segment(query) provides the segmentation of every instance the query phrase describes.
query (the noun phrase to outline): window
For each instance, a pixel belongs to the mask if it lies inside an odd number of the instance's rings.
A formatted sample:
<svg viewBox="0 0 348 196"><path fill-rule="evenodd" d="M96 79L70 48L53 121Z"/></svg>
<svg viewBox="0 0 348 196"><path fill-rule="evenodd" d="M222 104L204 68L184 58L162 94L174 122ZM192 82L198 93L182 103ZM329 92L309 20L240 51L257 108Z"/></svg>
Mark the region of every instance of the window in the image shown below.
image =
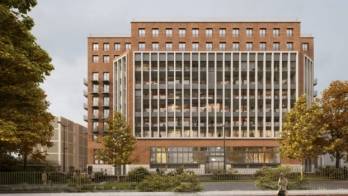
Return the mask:
<svg viewBox="0 0 348 196"><path fill-rule="evenodd" d="M105 106L109 106L109 97L104 97L103 101L104 105Z"/></svg>
<svg viewBox="0 0 348 196"><path fill-rule="evenodd" d="M226 43L219 43L219 49L221 50L225 50Z"/></svg>
<svg viewBox="0 0 348 196"><path fill-rule="evenodd" d="M142 42L138 44L138 49L141 50L145 50L145 43Z"/></svg>
<svg viewBox="0 0 348 196"><path fill-rule="evenodd" d="M104 109L104 110L103 114L104 118L109 118L109 109Z"/></svg>
<svg viewBox="0 0 348 196"><path fill-rule="evenodd" d="M126 50L132 49L131 48L131 44L130 43L126 43L125 46Z"/></svg>
<svg viewBox="0 0 348 196"><path fill-rule="evenodd" d="M246 45L246 50L252 50L253 48L253 43L251 42L247 42Z"/></svg>
<svg viewBox="0 0 348 196"><path fill-rule="evenodd" d="M103 62L105 63L109 63L110 59L108 55L104 55L103 58Z"/></svg>
<svg viewBox="0 0 348 196"><path fill-rule="evenodd" d="M280 45L279 42L274 42L276 43L273 43L272 49L275 50L279 50L280 49Z"/></svg>
<svg viewBox="0 0 348 196"><path fill-rule="evenodd" d="M274 37L278 37L280 34L280 29L278 28L274 28L273 31L273 35Z"/></svg>
<svg viewBox="0 0 348 196"><path fill-rule="evenodd" d="M98 106L99 98L97 97L93 97L93 106Z"/></svg>
<svg viewBox="0 0 348 196"><path fill-rule="evenodd" d="M266 43L265 42L261 42L259 46L260 46L259 49L262 50L266 50Z"/></svg>
<svg viewBox="0 0 348 196"><path fill-rule="evenodd" d="M309 45L308 43L303 43L302 46L302 50L304 51L308 51Z"/></svg>
<svg viewBox="0 0 348 196"><path fill-rule="evenodd" d="M192 37L198 37L199 33L199 29L195 28L193 29L192 30Z"/></svg>
<svg viewBox="0 0 348 196"><path fill-rule="evenodd" d="M261 37L265 37L266 35L266 29L265 28L261 28L259 31L259 36Z"/></svg>
<svg viewBox="0 0 348 196"><path fill-rule="evenodd" d="M239 35L239 28L234 28L232 31L232 36L234 37L238 37Z"/></svg>
<svg viewBox="0 0 348 196"><path fill-rule="evenodd" d="M225 37L226 33L226 29L220 29L219 32L219 36L221 37Z"/></svg>
<svg viewBox="0 0 348 196"><path fill-rule="evenodd" d="M95 73L92 73L92 80L94 81L98 81L99 74L97 72L93 72Z"/></svg>
<svg viewBox="0 0 348 196"><path fill-rule="evenodd" d="M138 36L141 37L145 37L145 29L141 28L139 29L138 30Z"/></svg>
<svg viewBox="0 0 348 196"><path fill-rule="evenodd" d="M252 37L253 33L253 29L251 28L247 28L246 31L246 36L248 37Z"/></svg>
<svg viewBox="0 0 348 196"><path fill-rule="evenodd" d="M99 87L98 89L99 85L97 84L93 84L92 89L93 94L94 93L98 93L99 91Z"/></svg>
<svg viewBox="0 0 348 196"><path fill-rule="evenodd" d="M185 37L186 35L186 29L179 29L179 37Z"/></svg>
<svg viewBox="0 0 348 196"><path fill-rule="evenodd" d="M115 43L114 45L114 49L117 51L121 50L120 49L120 43Z"/></svg>
<svg viewBox="0 0 348 196"><path fill-rule="evenodd" d="M152 29L152 36L154 37L158 37L159 35L159 29L155 28L157 29Z"/></svg>
<svg viewBox="0 0 348 196"><path fill-rule="evenodd" d="M98 122L93 122L93 130L97 130L98 128ZM93 113L94 114L95 114L94 110Z"/></svg>
<svg viewBox="0 0 348 196"><path fill-rule="evenodd" d="M183 51L187 48L186 47L185 43L179 43L179 50Z"/></svg>
<svg viewBox="0 0 348 196"><path fill-rule="evenodd" d="M104 51L109 51L109 43L104 43L103 46Z"/></svg>
<svg viewBox="0 0 348 196"><path fill-rule="evenodd" d="M172 37L172 29L166 29L165 33L166 31L166 36L168 37Z"/></svg>
<svg viewBox="0 0 348 196"><path fill-rule="evenodd" d="M206 50L210 51L211 49L212 51L212 43L206 43Z"/></svg>
<svg viewBox="0 0 348 196"><path fill-rule="evenodd" d="M166 50L172 50L172 43L166 43L166 44L165 47L166 45Z"/></svg>
<svg viewBox="0 0 348 196"><path fill-rule="evenodd" d="M99 44L97 43L93 43L92 47L93 49L93 51L98 51L99 49Z"/></svg>
<svg viewBox="0 0 348 196"><path fill-rule="evenodd" d="M212 29L206 29L206 37L212 37Z"/></svg>
<svg viewBox="0 0 348 196"><path fill-rule="evenodd" d="M152 44L152 50L157 51L155 50L159 50L159 43L155 42L153 43Z"/></svg>
<svg viewBox="0 0 348 196"><path fill-rule="evenodd" d="M232 50L237 51L241 50L239 49L240 47L239 48L239 43L238 42L234 42L232 45Z"/></svg>
<svg viewBox="0 0 348 196"><path fill-rule="evenodd" d="M109 72L104 72L103 75L103 80L105 81L109 81Z"/></svg>
<svg viewBox="0 0 348 196"><path fill-rule="evenodd" d="M92 60L93 63L98 63L99 61L99 56L95 55L93 55Z"/></svg>
<svg viewBox="0 0 348 196"><path fill-rule="evenodd" d="M287 45L287 49L289 50L293 50L293 43L292 42L288 42Z"/></svg>
<svg viewBox="0 0 348 196"><path fill-rule="evenodd" d="M98 109L93 109L93 118L98 118L98 111L99 113Z"/></svg>
<svg viewBox="0 0 348 196"><path fill-rule="evenodd" d="M192 50L197 51L199 48L199 44L197 43L193 43L192 46Z"/></svg>
<svg viewBox="0 0 348 196"><path fill-rule="evenodd" d="M293 35L293 29L292 28L288 28L286 32L287 32L287 37L292 37Z"/></svg>

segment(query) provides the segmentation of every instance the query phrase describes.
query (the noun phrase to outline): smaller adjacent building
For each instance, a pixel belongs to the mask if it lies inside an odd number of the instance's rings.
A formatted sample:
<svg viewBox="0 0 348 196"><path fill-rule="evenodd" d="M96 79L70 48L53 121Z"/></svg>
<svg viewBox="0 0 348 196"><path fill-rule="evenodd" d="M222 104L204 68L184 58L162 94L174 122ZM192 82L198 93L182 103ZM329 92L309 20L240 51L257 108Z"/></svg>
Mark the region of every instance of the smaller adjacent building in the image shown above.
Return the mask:
<svg viewBox="0 0 348 196"><path fill-rule="evenodd" d="M86 169L87 161L87 128L81 125L63 117L56 117L52 123L54 128L54 133L52 139L51 137L52 146L46 149L47 153L46 159L49 164L56 166L59 170L64 172L68 171L72 169L81 171Z"/></svg>

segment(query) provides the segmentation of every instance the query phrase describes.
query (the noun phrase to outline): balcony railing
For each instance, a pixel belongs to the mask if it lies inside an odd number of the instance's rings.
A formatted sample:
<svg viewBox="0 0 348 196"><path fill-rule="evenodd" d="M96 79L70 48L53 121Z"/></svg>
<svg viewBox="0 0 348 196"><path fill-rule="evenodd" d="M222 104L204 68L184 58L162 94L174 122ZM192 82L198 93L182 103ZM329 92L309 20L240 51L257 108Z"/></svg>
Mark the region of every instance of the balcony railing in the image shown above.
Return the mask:
<svg viewBox="0 0 348 196"><path fill-rule="evenodd" d="M83 94L86 98L88 95L88 94L87 90L83 90Z"/></svg>
<svg viewBox="0 0 348 196"><path fill-rule="evenodd" d="M88 82L86 78L83 78L83 82L85 86L88 86Z"/></svg>
<svg viewBox="0 0 348 196"><path fill-rule="evenodd" d="M87 123L88 119L87 115L83 115L84 122L85 120Z"/></svg>
<svg viewBox="0 0 348 196"><path fill-rule="evenodd" d="M88 108L88 104L87 103L83 103L83 106L86 111Z"/></svg>

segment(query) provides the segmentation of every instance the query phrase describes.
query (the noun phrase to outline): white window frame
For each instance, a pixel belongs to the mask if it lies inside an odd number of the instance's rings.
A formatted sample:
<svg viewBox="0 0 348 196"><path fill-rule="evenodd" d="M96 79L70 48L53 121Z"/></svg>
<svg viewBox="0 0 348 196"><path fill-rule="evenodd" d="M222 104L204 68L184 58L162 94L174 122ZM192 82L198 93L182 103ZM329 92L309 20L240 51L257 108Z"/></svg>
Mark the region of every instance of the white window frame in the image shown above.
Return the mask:
<svg viewBox="0 0 348 196"><path fill-rule="evenodd" d="M272 45L272 50L279 51L280 49L280 43L278 42L274 42Z"/></svg>
<svg viewBox="0 0 348 196"><path fill-rule="evenodd" d="M130 43L126 43L125 46L126 50L132 49L131 48L131 44Z"/></svg>
<svg viewBox="0 0 348 196"><path fill-rule="evenodd" d="M253 35L253 29L251 28L247 28L246 31L246 36L248 37L252 37Z"/></svg>
<svg viewBox="0 0 348 196"><path fill-rule="evenodd" d="M251 42L247 42L246 45L246 50L249 51L253 50L253 43Z"/></svg>
<svg viewBox="0 0 348 196"><path fill-rule="evenodd" d="M265 37L267 32L266 28L261 28L259 31L259 36L261 37Z"/></svg>
<svg viewBox="0 0 348 196"><path fill-rule="evenodd" d="M287 42L286 47L287 45L287 50L293 50L293 42Z"/></svg>
<svg viewBox="0 0 348 196"><path fill-rule="evenodd" d="M199 43L192 43L192 50L194 51L198 51L199 47Z"/></svg>
<svg viewBox="0 0 348 196"><path fill-rule="evenodd" d="M172 37L173 35L173 29L169 28L165 30L166 36L167 37Z"/></svg>
<svg viewBox="0 0 348 196"><path fill-rule="evenodd" d="M115 51L119 51L121 48L121 47L120 43L116 42L118 43L114 43L114 49Z"/></svg>
<svg viewBox="0 0 348 196"><path fill-rule="evenodd" d="M186 29L180 28L179 31L179 37L183 38L184 37L186 36Z"/></svg>
<svg viewBox="0 0 348 196"><path fill-rule="evenodd" d="M199 35L199 29L197 28L193 28L192 31L192 37L198 37Z"/></svg>
<svg viewBox="0 0 348 196"><path fill-rule="evenodd" d="M232 31L232 36L235 37L239 37L240 33L240 29L238 28L233 28Z"/></svg>
<svg viewBox="0 0 348 196"><path fill-rule="evenodd" d="M93 55L92 58L92 62L94 63L98 63L99 61L99 56L97 55Z"/></svg>
<svg viewBox="0 0 348 196"><path fill-rule="evenodd" d="M307 43L302 43L302 50L304 51L308 51L309 47L309 44Z"/></svg>
<svg viewBox="0 0 348 196"><path fill-rule="evenodd" d="M138 36L141 37L145 37L145 35L146 33L144 28L139 28L138 31Z"/></svg>
<svg viewBox="0 0 348 196"><path fill-rule="evenodd" d="M266 42L261 42L259 46L259 49L262 51L266 50Z"/></svg>
<svg viewBox="0 0 348 196"><path fill-rule="evenodd" d="M293 37L293 28L287 28L287 29L286 33L287 31L286 35L287 33L287 37Z"/></svg>
<svg viewBox="0 0 348 196"><path fill-rule="evenodd" d="M155 51L159 50L159 43L157 42L153 42L152 45L152 50Z"/></svg>
<svg viewBox="0 0 348 196"><path fill-rule="evenodd" d="M205 36L208 37L212 37L213 31L213 29L209 28L208 27L205 31Z"/></svg>
<svg viewBox="0 0 348 196"><path fill-rule="evenodd" d="M219 50L225 50L226 48L226 43L219 43Z"/></svg>
<svg viewBox="0 0 348 196"><path fill-rule="evenodd" d="M225 37L226 35L226 29L225 28L221 28L220 30L219 28L219 36L221 37Z"/></svg>
<svg viewBox="0 0 348 196"><path fill-rule="evenodd" d="M110 56L108 55L104 55L103 58L103 63L109 63L110 61Z"/></svg>
<svg viewBox="0 0 348 196"><path fill-rule="evenodd" d="M105 51L109 51L110 50L110 46L109 43L103 43L103 50Z"/></svg>
<svg viewBox="0 0 348 196"><path fill-rule="evenodd" d="M99 44L97 43L93 43L92 46L93 51L98 51L99 49Z"/></svg>
<svg viewBox="0 0 348 196"><path fill-rule="evenodd" d="M280 35L280 29L278 28L274 28L273 31L272 35L273 33L273 37L279 37Z"/></svg>
<svg viewBox="0 0 348 196"><path fill-rule="evenodd" d="M240 49L240 43L239 42L236 42L232 43L232 50L235 51L239 51Z"/></svg>
<svg viewBox="0 0 348 196"><path fill-rule="evenodd" d="M185 51L186 49L186 44L184 43L179 43L179 50L181 51Z"/></svg>
<svg viewBox="0 0 348 196"><path fill-rule="evenodd" d="M165 44L165 47L167 51L171 51L173 48L173 44L170 42L169 42Z"/></svg>
<svg viewBox="0 0 348 196"><path fill-rule="evenodd" d="M145 43L144 42L140 42L139 44L138 42L138 49L141 50L145 50Z"/></svg>
<svg viewBox="0 0 348 196"><path fill-rule="evenodd" d="M153 28L152 31L152 37L158 37L159 35L159 29L157 28Z"/></svg>
<svg viewBox="0 0 348 196"><path fill-rule="evenodd" d="M206 45L205 49L208 51L212 51L212 47L213 49L212 43L208 42L210 43L206 43Z"/></svg>

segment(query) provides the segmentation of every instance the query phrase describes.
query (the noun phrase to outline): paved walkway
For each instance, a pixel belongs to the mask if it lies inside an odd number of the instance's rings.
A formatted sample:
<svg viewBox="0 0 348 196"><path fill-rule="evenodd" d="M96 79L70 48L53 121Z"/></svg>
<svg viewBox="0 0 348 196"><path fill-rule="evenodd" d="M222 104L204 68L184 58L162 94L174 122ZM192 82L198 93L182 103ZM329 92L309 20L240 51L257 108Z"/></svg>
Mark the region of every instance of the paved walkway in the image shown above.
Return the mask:
<svg viewBox="0 0 348 196"><path fill-rule="evenodd" d="M162 192L99 192L77 193L28 193L18 194L20 193L12 194L1 194L1 196L32 196L36 195L41 196L176 196L180 195L189 196L273 196L277 195L277 191L206 191L208 192L190 193L184 193ZM287 195L298 196L339 196L348 196L348 189L342 189L340 190L299 190L289 191Z"/></svg>

